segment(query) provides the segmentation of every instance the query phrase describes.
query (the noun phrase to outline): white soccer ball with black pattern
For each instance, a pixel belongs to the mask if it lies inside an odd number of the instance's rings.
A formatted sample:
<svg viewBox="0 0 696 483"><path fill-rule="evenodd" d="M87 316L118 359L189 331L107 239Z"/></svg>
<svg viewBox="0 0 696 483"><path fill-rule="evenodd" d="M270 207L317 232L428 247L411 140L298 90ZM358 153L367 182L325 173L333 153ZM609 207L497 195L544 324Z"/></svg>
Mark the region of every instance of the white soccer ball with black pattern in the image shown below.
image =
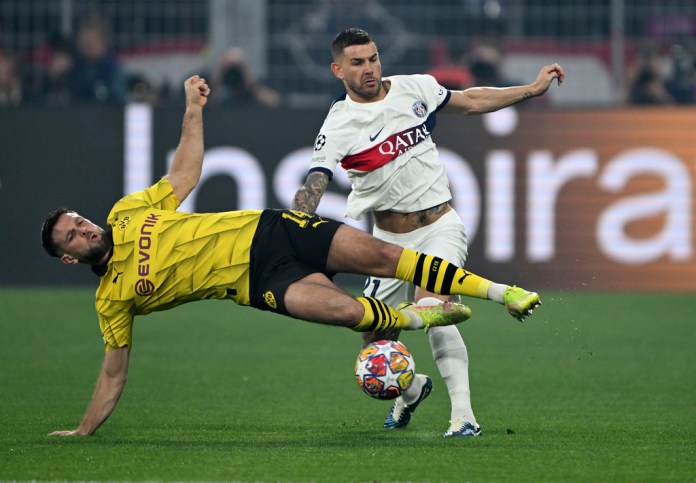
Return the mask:
<svg viewBox="0 0 696 483"><path fill-rule="evenodd" d="M387 340L380 340L372 343L363 348L358 355L355 367L355 375L357 383L364 393L374 398L386 400L393 399L401 395L412 383L415 376L415 363L412 355L402 342Z"/></svg>

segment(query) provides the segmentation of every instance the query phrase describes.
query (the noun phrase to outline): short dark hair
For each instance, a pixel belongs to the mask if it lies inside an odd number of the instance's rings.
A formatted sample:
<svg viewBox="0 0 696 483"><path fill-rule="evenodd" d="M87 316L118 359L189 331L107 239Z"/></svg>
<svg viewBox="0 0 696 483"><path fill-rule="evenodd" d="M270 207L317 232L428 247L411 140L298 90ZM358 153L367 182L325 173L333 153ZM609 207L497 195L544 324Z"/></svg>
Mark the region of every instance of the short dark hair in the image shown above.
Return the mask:
<svg viewBox="0 0 696 483"><path fill-rule="evenodd" d="M70 213L74 213L74 211L63 207L54 210L49 213L44 220L41 230L42 241L42 245L45 251L52 257L60 257L59 248L53 237L53 232L55 225L62 214Z"/></svg>
<svg viewBox="0 0 696 483"><path fill-rule="evenodd" d="M334 60L343 54L344 48L354 45L365 45L374 41L370 34L365 30L358 28L347 28L337 34L332 44L331 51Z"/></svg>

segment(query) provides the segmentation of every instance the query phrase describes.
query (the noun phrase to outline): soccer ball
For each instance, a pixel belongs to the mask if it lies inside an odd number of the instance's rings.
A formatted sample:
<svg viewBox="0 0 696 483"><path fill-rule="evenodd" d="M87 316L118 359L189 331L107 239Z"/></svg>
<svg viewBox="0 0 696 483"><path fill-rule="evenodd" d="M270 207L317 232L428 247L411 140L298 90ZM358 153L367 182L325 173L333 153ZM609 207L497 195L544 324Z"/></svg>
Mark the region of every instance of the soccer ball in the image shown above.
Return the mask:
<svg viewBox="0 0 696 483"><path fill-rule="evenodd" d="M400 396L411 384L415 375L415 362L409 350L400 341L382 340L371 343L359 352L355 367L355 376L358 384L365 394L377 399L388 400Z"/></svg>

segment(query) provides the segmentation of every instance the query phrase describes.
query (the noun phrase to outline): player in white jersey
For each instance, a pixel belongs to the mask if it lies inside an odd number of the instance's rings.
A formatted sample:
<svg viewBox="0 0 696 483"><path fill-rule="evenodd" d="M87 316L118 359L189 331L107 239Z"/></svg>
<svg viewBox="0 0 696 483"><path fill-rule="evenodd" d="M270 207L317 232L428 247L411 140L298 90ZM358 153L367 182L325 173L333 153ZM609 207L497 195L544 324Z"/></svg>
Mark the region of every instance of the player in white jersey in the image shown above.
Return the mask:
<svg viewBox="0 0 696 483"><path fill-rule="evenodd" d="M463 265L467 256L467 242L464 227L458 215L449 204L451 197L447 176L432 138L438 112L480 114L497 110L545 93L555 78L561 84L564 78L563 68L556 64L543 67L535 81L528 85L503 88L476 87L460 91L444 89L432 76L420 75L382 77L381 66L376 44L368 33L352 27L339 33L332 43L332 73L343 82L347 93L333 103L317 138L306 182L296 193L292 208L310 213L315 212L337 165L345 167L353 187L347 202L347 217L358 219L371 211L375 220L373 235L429 254L443 257ZM435 361L448 389L451 401L450 426L443 436L479 436L481 432L471 405L468 370L468 353L462 337L455 327L430 328L428 335ZM366 284L365 293L390 304L411 299L409 291L413 291L413 300L430 304L433 296L445 302L447 298L396 280L372 278ZM416 408L430 393L432 382L426 375L419 375L409 390L394 403L384 424L386 428L404 428ZM509 295L503 286L492 284L486 296L502 302ZM363 344L386 336L382 334L364 333ZM399 331L391 331L388 338L398 339Z"/></svg>
<svg viewBox="0 0 696 483"><path fill-rule="evenodd" d="M444 165L439 161L436 147L430 135L435 126L436 111L449 100L450 92L439 86L433 77L425 75L387 77L382 80L390 83L389 95L379 103L360 103L345 95L333 103L316 142L310 172L319 171L331 177L338 163L347 170L353 185L347 204L347 217L360 220L366 212L390 210L403 213L423 210L449 201L451 197Z"/></svg>

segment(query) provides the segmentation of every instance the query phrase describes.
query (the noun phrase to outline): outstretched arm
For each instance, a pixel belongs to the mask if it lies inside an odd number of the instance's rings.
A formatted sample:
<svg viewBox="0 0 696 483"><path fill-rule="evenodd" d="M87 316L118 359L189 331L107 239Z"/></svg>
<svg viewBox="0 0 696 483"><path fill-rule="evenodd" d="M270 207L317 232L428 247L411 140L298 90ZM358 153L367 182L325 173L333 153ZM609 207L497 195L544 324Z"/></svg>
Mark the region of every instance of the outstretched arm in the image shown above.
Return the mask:
<svg viewBox="0 0 696 483"><path fill-rule="evenodd" d="M49 434L53 436L83 436L92 435L105 420L109 417L116 405L123 391L127 379L129 355L129 347L125 347L106 352L101 370L91 402L78 428L73 430L56 431Z"/></svg>
<svg viewBox="0 0 696 483"><path fill-rule="evenodd" d="M467 114L480 114L495 111L512 105L532 97L541 96L548 90L553 80L557 78L557 82L560 86L565 78L564 70L558 63L542 67L536 80L529 85L500 88L490 87L474 87L461 91L452 91L450 100L442 111Z"/></svg>
<svg viewBox="0 0 696 483"><path fill-rule="evenodd" d="M297 192L292 202L291 209L304 212L310 214L315 214L322 196L326 190L329 182L329 177L322 172L314 171L309 174L303 186Z"/></svg>
<svg viewBox="0 0 696 483"><path fill-rule="evenodd" d="M177 198L182 203L199 182L201 174L204 151L203 122L202 112L207 100L210 90L204 79L195 74L184 82L186 102L186 110L184 116L181 137L170 169L166 177L169 181Z"/></svg>

